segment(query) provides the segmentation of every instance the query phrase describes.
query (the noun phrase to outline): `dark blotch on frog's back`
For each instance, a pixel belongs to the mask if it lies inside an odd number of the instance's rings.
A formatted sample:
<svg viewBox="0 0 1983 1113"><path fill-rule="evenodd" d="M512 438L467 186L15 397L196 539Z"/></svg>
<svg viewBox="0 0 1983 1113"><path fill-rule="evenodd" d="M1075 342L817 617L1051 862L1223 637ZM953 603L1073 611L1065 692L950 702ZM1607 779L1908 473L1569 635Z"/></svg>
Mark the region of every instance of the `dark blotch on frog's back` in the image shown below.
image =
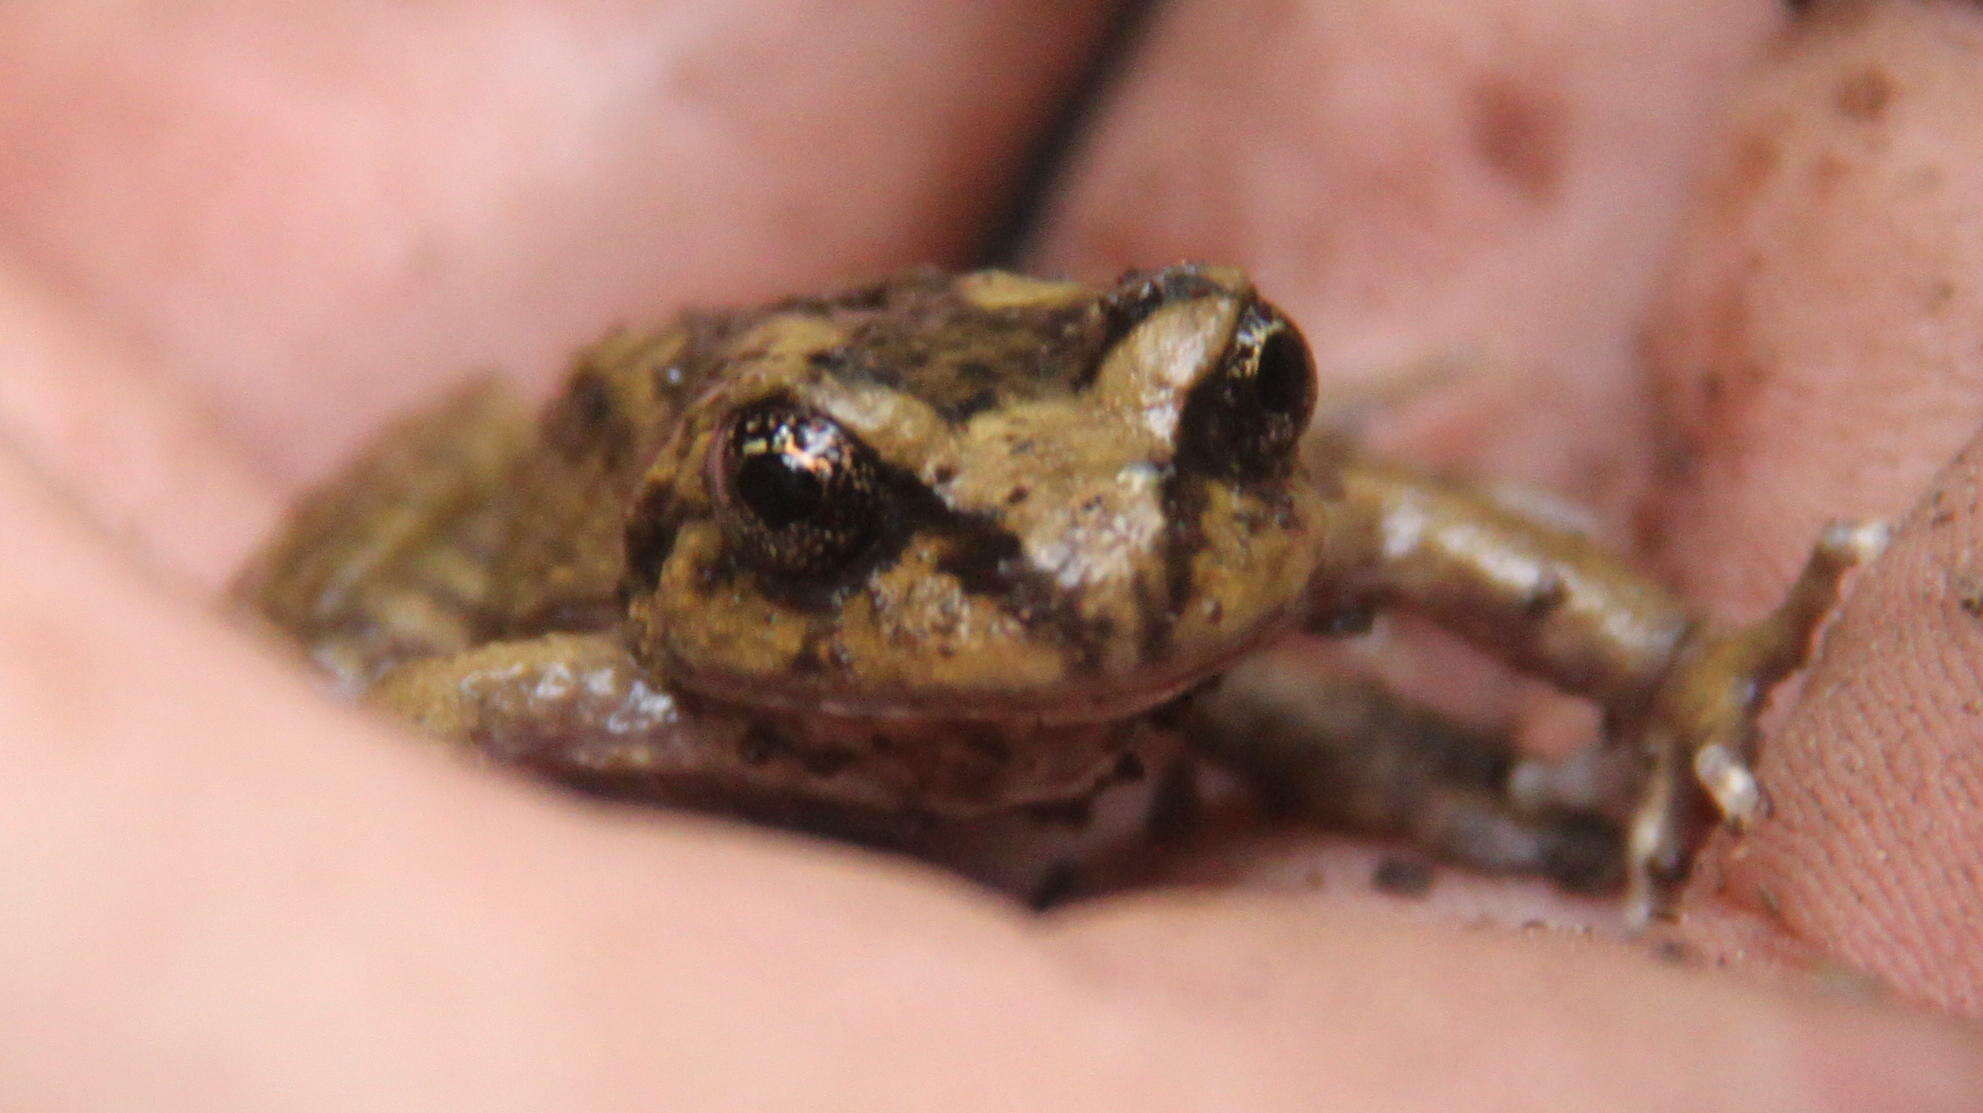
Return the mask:
<svg viewBox="0 0 1983 1113"><path fill-rule="evenodd" d="M569 380L563 393L551 403L543 422L542 440L547 449L569 464L610 474L624 470L644 445L653 441L654 437L643 438L635 417L616 395L610 369L588 364L580 367Z"/></svg>
<svg viewBox="0 0 1983 1113"><path fill-rule="evenodd" d="M625 537L626 590L641 593L651 592L658 584L662 567L672 552L682 520L663 490L657 489L646 493L628 515Z"/></svg>
<svg viewBox="0 0 1983 1113"><path fill-rule="evenodd" d="M580 370L570 381L564 394L552 407L546 418L544 437L549 446L569 458L590 451L619 419L606 382L596 369L588 367Z"/></svg>
<svg viewBox="0 0 1983 1113"><path fill-rule="evenodd" d="M1099 295L1051 307L982 308L957 295L954 279L918 271L891 282L833 297L799 300L780 306L784 310L820 315L847 327L848 341L813 356L814 364L844 380L873 382L918 398L951 422L961 422L1004 401L1078 393L1088 386L1115 336L1116 321Z"/></svg>
<svg viewBox="0 0 1983 1113"><path fill-rule="evenodd" d="M1119 278L1115 287L1099 299L1111 336L1120 336L1161 307L1177 301L1201 297L1217 292L1221 288L1198 269L1174 267L1151 272L1129 272Z"/></svg>

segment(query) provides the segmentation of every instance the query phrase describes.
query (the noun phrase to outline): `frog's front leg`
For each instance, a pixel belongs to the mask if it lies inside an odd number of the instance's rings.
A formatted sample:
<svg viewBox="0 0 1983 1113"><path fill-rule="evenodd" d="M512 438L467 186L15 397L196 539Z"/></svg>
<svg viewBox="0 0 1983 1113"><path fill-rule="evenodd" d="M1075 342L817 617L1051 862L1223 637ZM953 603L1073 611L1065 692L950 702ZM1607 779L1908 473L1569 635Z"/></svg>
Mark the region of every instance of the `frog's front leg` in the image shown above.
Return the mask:
<svg viewBox="0 0 1983 1113"><path fill-rule="evenodd" d="M367 701L430 738L455 746L471 757L521 769L598 796L707 811L877 846L915 849L934 818L920 807L915 780L858 749L879 744L882 727L809 715L790 717L690 696L657 680L612 632L554 634L488 643L463 651L409 662L390 670L368 693Z"/></svg>
<svg viewBox="0 0 1983 1113"><path fill-rule="evenodd" d="M1754 814L1760 798L1747 765L1753 714L1769 687L1802 663L1812 633L1835 599L1843 573L1878 550L1884 532L1871 526L1840 526L1829 530L1781 609L1758 625L1716 637L1699 627L1675 596L1575 533L1536 522L1473 490L1401 469L1352 459L1341 469L1344 513L1331 542L1330 594L1359 605L1396 606L1423 613L1506 662L1601 703L1613 741L1633 743L1649 765L1629 835L1626 862L1636 920L1658 913L1666 891L1684 874L1695 777L1716 804L1738 823Z"/></svg>
<svg viewBox="0 0 1983 1113"><path fill-rule="evenodd" d="M1612 712L1632 712L1644 706L1662 683L1694 620L1675 595L1576 533L1538 522L1466 486L1375 462L1352 459L1340 469L1343 511L1330 536L1331 565L1318 583L1356 605L1405 608L1427 616L1514 667L1601 702Z"/></svg>
<svg viewBox="0 0 1983 1113"><path fill-rule="evenodd" d="M763 728L744 715L695 704L654 682L613 633L559 634L489 643L459 652L409 662L388 672L368 694L367 701L417 728L426 737L460 745L478 757L531 769L567 783L683 804L714 804L746 783L756 787L776 778L774 747L759 740Z"/></svg>

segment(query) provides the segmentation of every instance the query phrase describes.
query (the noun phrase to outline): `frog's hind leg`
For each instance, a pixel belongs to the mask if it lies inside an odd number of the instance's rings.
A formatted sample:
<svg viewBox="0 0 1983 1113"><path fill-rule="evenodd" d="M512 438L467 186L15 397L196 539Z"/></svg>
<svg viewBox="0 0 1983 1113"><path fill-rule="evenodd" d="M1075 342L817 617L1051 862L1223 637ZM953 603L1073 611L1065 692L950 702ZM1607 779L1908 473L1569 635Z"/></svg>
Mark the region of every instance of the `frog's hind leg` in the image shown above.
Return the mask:
<svg viewBox="0 0 1983 1113"><path fill-rule="evenodd" d="M1642 725L1642 751L1650 756L1649 779L1628 830L1630 917L1642 924L1663 912L1667 894L1685 875L1690 847L1700 827L1693 784L1697 783L1724 819L1739 832L1762 816L1766 803L1749 764L1754 749L1756 710L1773 686L1805 663L1817 629L1836 603L1845 573L1875 557L1885 546L1889 530L1881 523L1834 523L1825 530L1796 582L1773 612L1754 624L1721 636L1699 637L1686 645Z"/></svg>
<svg viewBox="0 0 1983 1113"><path fill-rule="evenodd" d="M1365 679L1322 680L1307 670L1291 669L1270 660L1247 662L1229 673L1217 688L1193 698L1182 725L1199 749L1250 778L1264 795L1302 817L1345 831L1408 839L1439 858L1486 871L1540 874L1576 892L1611 889L1622 879L1622 843L1617 824L1599 813L1552 806L1531 809L1519 806L1507 790L1518 756L1506 737L1462 726Z"/></svg>
<svg viewBox="0 0 1983 1113"><path fill-rule="evenodd" d="M252 609L300 642L314 660L350 689L361 690L397 662L463 649L480 638L480 614L505 519L507 480L533 435L528 408L505 384L489 378L462 388L431 409L385 429L358 461L307 499L241 579L236 592Z"/></svg>

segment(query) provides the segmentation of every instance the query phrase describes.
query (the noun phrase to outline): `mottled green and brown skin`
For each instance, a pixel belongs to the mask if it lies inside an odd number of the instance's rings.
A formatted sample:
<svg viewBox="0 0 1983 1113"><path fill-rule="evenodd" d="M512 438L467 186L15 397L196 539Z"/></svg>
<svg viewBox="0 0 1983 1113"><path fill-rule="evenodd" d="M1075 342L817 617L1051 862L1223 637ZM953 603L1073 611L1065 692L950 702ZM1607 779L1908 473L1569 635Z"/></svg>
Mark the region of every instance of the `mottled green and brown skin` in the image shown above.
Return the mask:
<svg viewBox="0 0 1983 1113"><path fill-rule="evenodd" d="M475 751L611 791L841 829L849 816L952 820L1078 802L1188 741L1271 778L1312 811L1367 829L1404 832L1461 859L1589 884L1615 872L1617 847L1604 821L1563 807L1534 775L1510 792L1515 762L1499 743L1463 737L1394 702L1239 683L1210 698L1185 699L1246 654L1299 625L1338 630L1375 607L1405 607L1427 614L1512 663L1605 704L1619 744L1642 747L1652 768L1630 836L1632 874L1644 908L1683 866L1693 824L1689 755L1711 752L1715 797L1742 816L1748 717L1765 686L1799 658L1862 534L1835 537L1783 616L1740 638L1711 640L1669 594L1571 534L1535 523L1466 488L1361 458L1345 444L1303 435L1316 403L1312 367L1300 333L1235 270L1183 265L1097 288L993 272L909 275L841 295L689 317L656 332L619 334L590 349L540 421L491 385L406 424L300 510L245 582L252 602L354 690Z"/></svg>

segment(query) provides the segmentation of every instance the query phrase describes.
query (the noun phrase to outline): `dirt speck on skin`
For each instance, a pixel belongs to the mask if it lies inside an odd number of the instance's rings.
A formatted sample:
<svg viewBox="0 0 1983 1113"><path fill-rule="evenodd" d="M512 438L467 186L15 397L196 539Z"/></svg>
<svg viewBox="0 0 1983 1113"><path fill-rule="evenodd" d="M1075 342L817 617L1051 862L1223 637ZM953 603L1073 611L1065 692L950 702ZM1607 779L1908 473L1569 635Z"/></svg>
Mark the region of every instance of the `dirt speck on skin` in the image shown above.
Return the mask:
<svg viewBox="0 0 1983 1113"><path fill-rule="evenodd" d="M1747 208L1775 177L1783 160L1779 140L1765 127L1747 134L1736 140L1725 170L1706 186L1707 201L1720 221L1729 222Z"/></svg>
<svg viewBox="0 0 1983 1113"><path fill-rule="evenodd" d="M1750 302L1745 280L1733 280L1712 296L1705 323L1705 360L1694 380L1694 397L1684 411L1676 407L1677 433L1697 450L1705 444L1739 445L1747 415L1772 379L1772 366L1757 354Z"/></svg>
<svg viewBox="0 0 1983 1113"><path fill-rule="evenodd" d="M1896 94L1896 87L1891 77L1878 66L1870 66L1842 78L1834 89L1834 105L1840 116L1860 122L1873 123L1883 119Z"/></svg>
<svg viewBox="0 0 1983 1113"><path fill-rule="evenodd" d="M1752 895L1754 905L1771 923L1781 926L1787 925L1782 899L1773 889L1759 884L1754 889Z"/></svg>
<svg viewBox="0 0 1983 1113"><path fill-rule="evenodd" d="M1945 573L1948 590L1961 611L1973 618L1983 618L1983 578L1972 572L1952 569Z"/></svg>
<svg viewBox="0 0 1983 1113"><path fill-rule="evenodd" d="M1690 948L1681 940L1669 937L1660 939L1653 945L1653 956L1662 962L1678 965L1687 963L1693 957Z"/></svg>
<svg viewBox="0 0 1983 1113"><path fill-rule="evenodd" d="M1471 108L1472 138L1480 158L1533 202L1541 204L1556 200L1561 185L1565 122L1562 108L1520 82L1506 78L1491 78L1473 88Z"/></svg>
<svg viewBox="0 0 1983 1113"><path fill-rule="evenodd" d="M1803 0L1792 4L1803 17L1802 22L1813 35L1827 35L1842 36L1857 30L1868 22L1881 5L1871 0Z"/></svg>
<svg viewBox="0 0 1983 1113"><path fill-rule="evenodd" d="M1373 871L1371 883L1374 889L1397 896L1411 898L1422 898L1431 890L1434 880L1433 866L1419 859L1387 856L1379 862Z"/></svg>
<svg viewBox="0 0 1983 1113"><path fill-rule="evenodd" d="M1812 196L1815 202L1827 199L1837 192L1839 186L1849 175L1852 169L1852 162L1831 151L1822 151L1813 159L1810 171Z"/></svg>
<svg viewBox="0 0 1983 1113"><path fill-rule="evenodd" d="M1954 520L1955 512L1946 505L1944 493L1939 487L1930 495L1928 523L1931 527L1939 529L1948 525Z"/></svg>

